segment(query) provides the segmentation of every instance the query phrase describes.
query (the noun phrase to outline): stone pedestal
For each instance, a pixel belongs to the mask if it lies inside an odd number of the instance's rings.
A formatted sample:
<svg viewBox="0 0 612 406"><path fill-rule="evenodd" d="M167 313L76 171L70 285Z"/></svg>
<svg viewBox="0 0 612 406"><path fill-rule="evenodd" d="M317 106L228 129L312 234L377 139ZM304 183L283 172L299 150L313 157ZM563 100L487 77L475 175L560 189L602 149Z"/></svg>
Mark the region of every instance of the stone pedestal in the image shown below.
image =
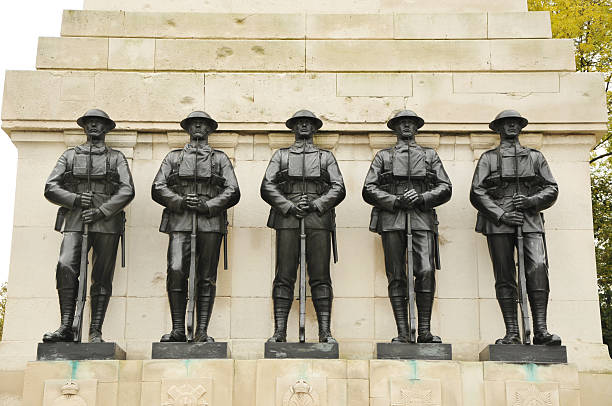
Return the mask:
<svg viewBox="0 0 612 406"><path fill-rule="evenodd" d="M82 343L61 342L57 343L39 343L37 350L37 361L80 360L126 360L126 352L114 342L96 343Z"/></svg>
<svg viewBox="0 0 612 406"><path fill-rule="evenodd" d="M451 344L437 343L377 343L377 359L394 359L417 360L452 360L452 348Z"/></svg>
<svg viewBox="0 0 612 406"><path fill-rule="evenodd" d="M567 351L565 346L552 346L530 345L489 345L479 353L479 359L482 361L498 361L516 363L529 363L544 364L567 363Z"/></svg>
<svg viewBox="0 0 612 406"><path fill-rule="evenodd" d="M224 359L229 357L227 342L203 343L192 343L172 342L168 343L164 342L154 342L152 345L152 359Z"/></svg>
<svg viewBox="0 0 612 406"><path fill-rule="evenodd" d="M338 343L273 343L265 342L265 358L276 359L294 358L303 359L339 359Z"/></svg>

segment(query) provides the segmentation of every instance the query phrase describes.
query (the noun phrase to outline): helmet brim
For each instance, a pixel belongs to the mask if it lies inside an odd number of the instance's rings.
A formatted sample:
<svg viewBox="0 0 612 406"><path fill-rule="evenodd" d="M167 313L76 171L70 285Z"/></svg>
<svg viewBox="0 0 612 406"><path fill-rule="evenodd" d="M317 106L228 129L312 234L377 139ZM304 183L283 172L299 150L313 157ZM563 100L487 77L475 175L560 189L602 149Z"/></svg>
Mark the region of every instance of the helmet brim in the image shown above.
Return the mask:
<svg viewBox="0 0 612 406"><path fill-rule="evenodd" d="M218 124L214 119L203 117L189 117L184 119L180 122L180 126L186 131L188 131L187 126L189 122L190 121L196 119L201 119L207 121L211 126L213 131L217 130L218 126Z"/></svg>
<svg viewBox="0 0 612 406"><path fill-rule="evenodd" d="M415 116L398 116L400 117L395 117L391 119L387 122L387 127L391 130L395 130L395 126L398 121L402 119L409 119L415 121L417 124L417 128L419 129L424 126L424 121L421 117Z"/></svg>
<svg viewBox="0 0 612 406"><path fill-rule="evenodd" d="M81 128L85 129L85 120L89 118L99 118L105 121L107 125L107 131L112 131L116 126L116 122L111 119L105 117L99 116L85 115L77 119L77 123Z"/></svg>
<svg viewBox="0 0 612 406"><path fill-rule="evenodd" d="M286 127L292 130L293 130L293 126L296 120L301 119L307 119L313 122L315 126L315 127L318 131L323 125L323 122L319 119L315 117L305 116L296 116L298 117L293 117L287 120L285 124L286 124Z"/></svg>
<svg viewBox="0 0 612 406"><path fill-rule="evenodd" d="M494 120L493 121L489 123L489 127L492 131L497 132L499 132L499 128L501 124L504 120L512 119L516 119L520 121L521 129L526 127L528 125L528 121L526 118L522 117L515 117L509 116L511 117L504 117Z"/></svg>

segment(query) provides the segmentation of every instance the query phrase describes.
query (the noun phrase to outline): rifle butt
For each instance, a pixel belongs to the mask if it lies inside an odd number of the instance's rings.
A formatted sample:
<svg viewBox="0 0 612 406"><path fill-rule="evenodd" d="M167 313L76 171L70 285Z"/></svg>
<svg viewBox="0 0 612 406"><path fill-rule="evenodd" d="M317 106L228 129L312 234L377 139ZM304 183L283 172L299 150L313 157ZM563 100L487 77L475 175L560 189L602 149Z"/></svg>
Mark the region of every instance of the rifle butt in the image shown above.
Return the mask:
<svg viewBox="0 0 612 406"><path fill-rule="evenodd" d="M73 322L73 327L74 342L79 344L82 340L82 329L84 309L87 293L87 269L89 245L89 224L84 224L84 231L82 239L80 263L79 282L75 316Z"/></svg>
<svg viewBox="0 0 612 406"><path fill-rule="evenodd" d="M301 343L305 342L305 325L306 303L306 240L305 221L302 217L300 220L300 283L299 299L300 303L299 324L299 339Z"/></svg>
<svg viewBox="0 0 612 406"><path fill-rule="evenodd" d="M523 344L531 344L531 322L529 313L528 298L526 287L526 279L524 259L524 242L522 229L519 225L517 228L517 246L518 268L519 303L521 310L521 317L523 332Z"/></svg>

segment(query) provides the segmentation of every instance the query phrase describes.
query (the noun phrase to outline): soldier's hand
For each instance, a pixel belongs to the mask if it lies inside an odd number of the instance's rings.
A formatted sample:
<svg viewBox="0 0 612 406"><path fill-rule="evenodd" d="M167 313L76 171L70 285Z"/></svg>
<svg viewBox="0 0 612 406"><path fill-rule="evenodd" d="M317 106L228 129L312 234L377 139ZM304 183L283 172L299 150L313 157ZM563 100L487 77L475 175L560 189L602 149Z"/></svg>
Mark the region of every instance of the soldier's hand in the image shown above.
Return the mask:
<svg viewBox="0 0 612 406"><path fill-rule="evenodd" d="M307 213L298 206L296 205L291 205L293 206L289 209L288 213L298 218L299 219L306 217Z"/></svg>
<svg viewBox="0 0 612 406"><path fill-rule="evenodd" d="M511 211L513 212L508 212L504 213L500 219L501 222L507 225L514 226L518 226L522 225L524 220L524 216L522 212L516 211Z"/></svg>
<svg viewBox="0 0 612 406"><path fill-rule="evenodd" d="M414 189L412 189L405 192L399 199L399 205L401 208L408 209L412 208L418 204L422 201L422 196L417 193Z"/></svg>
<svg viewBox="0 0 612 406"><path fill-rule="evenodd" d="M83 208L86 209L92 207L93 203L93 194L89 192L85 192L87 193L82 193L78 195L78 205Z"/></svg>
<svg viewBox="0 0 612 406"><path fill-rule="evenodd" d="M534 206L531 198L520 194L515 194L512 199L514 205L516 209L521 210L528 209Z"/></svg>
<svg viewBox="0 0 612 406"><path fill-rule="evenodd" d="M199 200L197 195L193 194L189 194L184 197L184 203L187 209L192 210L197 210L197 206L199 205Z"/></svg>
<svg viewBox="0 0 612 406"><path fill-rule="evenodd" d="M92 208L94 209L88 209L83 211L82 214L82 219L84 223L89 224L93 223L104 218L104 215L101 210L97 208Z"/></svg>
<svg viewBox="0 0 612 406"><path fill-rule="evenodd" d="M307 196L302 196L297 204L298 208L307 213L313 212L317 210L316 206L314 204L311 200L309 200Z"/></svg>
<svg viewBox="0 0 612 406"><path fill-rule="evenodd" d="M191 195L186 198L186 204L188 208L188 209L196 211L203 214L207 216L209 215L209 208L205 201L203 199L199 197L194 195Z"/></svg>

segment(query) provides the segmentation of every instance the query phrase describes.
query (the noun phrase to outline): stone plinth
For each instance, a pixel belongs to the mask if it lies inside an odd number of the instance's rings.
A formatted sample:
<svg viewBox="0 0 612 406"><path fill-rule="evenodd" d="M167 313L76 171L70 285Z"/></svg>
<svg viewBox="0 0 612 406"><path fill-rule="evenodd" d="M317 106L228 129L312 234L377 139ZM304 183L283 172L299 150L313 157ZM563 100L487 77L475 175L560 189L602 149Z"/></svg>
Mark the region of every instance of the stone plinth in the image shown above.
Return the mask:
<svg viewBox="0 0 612 406"><path fill-rule="evenodd" d="M394 359L417 360L452 360L452 347L450 344L438 343L413 343L409 344L401 343L377 343L376 347L377 351L377 359Z"/></svg>
<svg viewBox="0 0 612 406"><path fill-rule="evenodd" d="M39 343L37 350L37 361L90 360L126 360L126 352L116 343L111 342L99 343L83 343L60 342L56 343Z"/></svg>
<svg viewBox="0 0 612 406"><path fill-rule="evenodd" d="M339 347L337 343L314 343L272 342L266 342L265 344L264 357L272 359L299 358L297 359L335 359L339 358Z"/></svg>
<svg viewBox="0 0 612 406"><path fill-rule="evenodd" d="M567 363L567 351L565 346L550 346L528 345L489 345L478 354L481 361L496 361L522 363L550 364L559 363Z"/></svg>
<svg viewBox="0 0 612 406"><path fill-rule="evenodd" d="M177 343L153 342L151 359L223 359L229 357L229 352L227 342L203 343Z"/></svg>

